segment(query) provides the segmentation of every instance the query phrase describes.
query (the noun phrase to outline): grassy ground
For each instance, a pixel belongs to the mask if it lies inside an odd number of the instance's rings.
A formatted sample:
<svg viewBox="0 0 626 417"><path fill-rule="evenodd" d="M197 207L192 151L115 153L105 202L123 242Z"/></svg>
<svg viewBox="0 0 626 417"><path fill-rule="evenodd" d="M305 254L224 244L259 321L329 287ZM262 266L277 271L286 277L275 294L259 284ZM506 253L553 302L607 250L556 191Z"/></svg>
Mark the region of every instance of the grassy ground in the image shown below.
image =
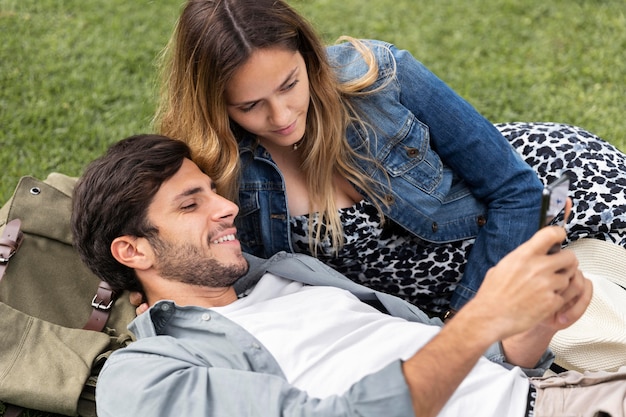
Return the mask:
<svg viewBox="0 0 626 417"><path fill-rule="evenodd" d="M626 54L626 12L622 0L528 0L522 3L508 0L441 0L434 2L407 0L293 0L292 4L312 20L329 43L342 34L389 40L410 51L493 121L558 121L581 125L626 150L626 99ZM154 106L155 58L168 37L183 0L0 0L0 201L6 200L19 177L26 174L44 177L52 170L78 176L86 162L98 155L111 143L131 134L149 130Z"/></svg>
<svg viewBox="0 0 626 417"><path fill-rule="evenodd" d="M410 51L493 121L557 121L581 125L626 151L626 81L626 10L622 0L528 0L521 2L510 0L441 0L435 1L397 0L292 0L292 4L314 23L329 43L343 33L359 37L384 39ZM108 145L128 135L149 130L154 107L155 59L169 36L183 0L0 0L0 201L7 200L20 175L33 175L43 179L51 170L78 176L87 162L101 154Z"/></svg>

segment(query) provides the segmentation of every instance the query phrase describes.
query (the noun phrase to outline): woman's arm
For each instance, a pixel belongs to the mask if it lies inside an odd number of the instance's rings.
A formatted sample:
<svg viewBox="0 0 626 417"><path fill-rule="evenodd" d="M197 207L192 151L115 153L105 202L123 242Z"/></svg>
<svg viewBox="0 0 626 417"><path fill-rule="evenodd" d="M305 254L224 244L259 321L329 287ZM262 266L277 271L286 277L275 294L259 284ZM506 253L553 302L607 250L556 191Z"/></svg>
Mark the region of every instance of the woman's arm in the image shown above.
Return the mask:
<svg viewBox="0 0 626 417"><path fill-rule="evenodd" d="M458 309L474 296L488 269L494 265L504 256L529 238L537 229L542 184L534 172L520 157L495 127L468 103L408 53L392 47L396 60L401 103L429 128L431 144L444 163L466 182L475 196L488 206L487 223L482 227L477 237L467 263L463 278L452 300L452 307Z"/></svg>

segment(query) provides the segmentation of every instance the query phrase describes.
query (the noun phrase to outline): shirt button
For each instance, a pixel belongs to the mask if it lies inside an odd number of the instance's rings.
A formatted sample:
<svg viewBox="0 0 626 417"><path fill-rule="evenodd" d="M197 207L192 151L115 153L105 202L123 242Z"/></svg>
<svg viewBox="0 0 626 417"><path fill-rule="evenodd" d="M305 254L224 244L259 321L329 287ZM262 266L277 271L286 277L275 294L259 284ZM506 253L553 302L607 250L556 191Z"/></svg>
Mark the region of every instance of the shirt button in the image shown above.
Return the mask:
<svg viewBox="0 0 626 417"><path fill-rule="evenodd" d="M485 217L483 215L479 215L481 216L478 216L477 221L478 226L482 227L483 226L485 225L487 221Z"/></svg>
<svg viewBox="0 0 626 417"><path fill-rule="evenodd" d="M170 309L170 305L165 303L161 305L161 310L164 311L169 311Z"/></svg>
<svg viewBox="0 0 626 417"><path fill-rule="evenodd" d="M435 222L433 222L431 228L433 232L437 232L438 230L438 224Z"/></svg>
<svg viewBox="0 0 626 417"><path fill-rule="evenodd" d="M209 313L203 313L201 317L202 320L204 321L208 321L212 318L211 317Z"/></svg>
<svg viewBox="0 0 626 417"><path fill-rule="evenodd" d="M419 156L419 150L416 148L408 148L407 150L407 154L410 158L414 158Z"/></svg>
<svg viewBox="0 0 626 417"><path fill-rule="evenodd" d="M394 199L393 195L389 194L384 197L386 202L389 204L390 204L394 203Z"/></svg>

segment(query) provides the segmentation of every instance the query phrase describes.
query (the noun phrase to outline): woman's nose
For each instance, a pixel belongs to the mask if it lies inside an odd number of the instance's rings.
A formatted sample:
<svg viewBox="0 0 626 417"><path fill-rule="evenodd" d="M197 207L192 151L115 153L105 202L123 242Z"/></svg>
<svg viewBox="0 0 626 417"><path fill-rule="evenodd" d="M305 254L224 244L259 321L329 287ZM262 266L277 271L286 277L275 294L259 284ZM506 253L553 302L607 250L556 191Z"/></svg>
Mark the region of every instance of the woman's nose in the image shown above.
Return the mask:
<svg viewBox="0 0 626 417"><path fill-rule="evenodd" d="M277 100L272 102L270 106L270 113L269 117L272 124L280 128L285 127L290 121L290 112L289 108L285 102L281 100Z"/></svg>

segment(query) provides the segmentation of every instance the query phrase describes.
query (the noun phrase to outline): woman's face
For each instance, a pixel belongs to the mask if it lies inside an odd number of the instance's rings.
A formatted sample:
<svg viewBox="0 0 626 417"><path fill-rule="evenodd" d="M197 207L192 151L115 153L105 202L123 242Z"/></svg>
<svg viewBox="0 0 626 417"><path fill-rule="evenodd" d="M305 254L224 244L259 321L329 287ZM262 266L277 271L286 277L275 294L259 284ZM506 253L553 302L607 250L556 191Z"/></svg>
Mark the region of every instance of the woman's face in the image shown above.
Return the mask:
<svg viewBox="0 0 626 417"><path fill-rule="evenodd" d="M305 62L300 52L279 48L269 48L255 51L244 65L235 72L231 80L226 84L225 95L226 104L229 117L244 129L258 137L261 142L266 141L276 146L292 146L304 136L310 97L308 76Z"/></svg>

